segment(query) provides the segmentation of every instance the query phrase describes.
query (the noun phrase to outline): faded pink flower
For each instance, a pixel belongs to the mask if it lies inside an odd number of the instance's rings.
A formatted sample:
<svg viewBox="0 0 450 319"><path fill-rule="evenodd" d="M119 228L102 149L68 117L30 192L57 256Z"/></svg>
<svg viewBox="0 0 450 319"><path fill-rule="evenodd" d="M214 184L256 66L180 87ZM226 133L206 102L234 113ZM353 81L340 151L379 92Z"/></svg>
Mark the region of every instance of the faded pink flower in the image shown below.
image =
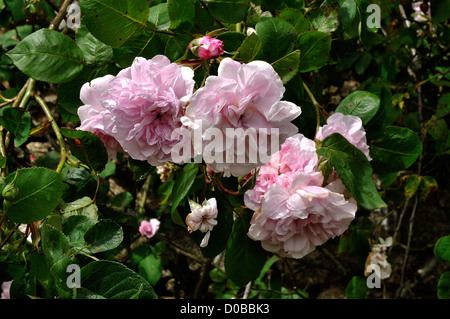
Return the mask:
<svg viewBox="0 0 450 319"><path fill-rule="evenodd" d="M371 160L369 153L369 148L366 137L366 133L362 124L362 121L359 117L351 115L346 115L337 112L333 114L327 119L327 123L323 126L319 128L316 138L317 140L322 141L328 136L334 133L338 133L347 139L349 143L350 143L362 151L366 156L369 161Z"/></svg>
<svg viewBox="0 0 450 319"><path fill-rule="evenodd" d="M386 279L390 277L392 270L391 264L388 262L386 252L388 247L392 245L392 237L388 237L385 241L381 238L379 239L380 243L372 246L372 250L366 260L365 269L365 276L369 276L375 269L377 275L381 280ZM379 273L376 271L379 270Z"/></svg>
<svg viewBox="0 0 450 319"><path fill-rule="evenodd" d="M190 46L194 54L202 59L211 59L216 58L224 53L223 44L221 40L213 38L209 36L205 36L198 39L193 40Z"/></svg>
<svg viewBox="0 0 450 319"><path fill-rule="evenodd" d="M142 220L140 225L139 230L140 233L148 238L152 238L156 233L158 230L160 226L160 222L158 219L154 218L153 218L148 221L144 220Z"/></svg>
<svg viewBox="0 0 450 319"><path fill-rule="evenodd" d="M10 291L11 285L13 281L13 280L9 281L6 281L2 283L1 288L2 292L1 293L0 299L10 299Z"/></svg>
<svg viewBox="0 0 450 319"><path fill-rule="evenodd" d="M271 160L260 168L256 180L255 186L251 189L245 192L244 197L245 206L255 211L259 209L262 197L273 183L277 183L286 189L289 189L291 182L298 173L302 172L311 174L310 185L321 186L323 182L323 175L317 170L318 160L316 149L315 142L298 133L288 138L281 146L281 150L271 156Z"/></svg>
<svg viewBox="0 0 450 319"><path fill-rule="evenodd" d="M217 76L208 76L204 86L196 91L193 95L182 119L183 123L193 131L195 152L202 155L207 166L216 173L223 172L225 176L240 176L248 174L253 168L258 167L266 163L272 154L279 150L279 146L288 137L297 133L298 128L290 122L301 114L300 108L293 103L281 100L285 91L282 81L271 65L263 61L253 61L247 64L242 64L229 58L225 58L220 63ZM196 144L196 136L201 136L201 141Z"/></svg>
<svg viewBox="0 0 450 319"><path fill-rule="evenodd" d="M262 247L267 250L285 256L295 258L301 258L314 250L316 246L323 244L331 238L341 235L348 227L354 218L357 207L354 199L346 200L342 194L343 190L338 190L336 186L330 184L325 187L311 186L311 175L307 173L299 173L292 181L288 190L277 183L272 184L262 198L260 209L254 213L248 235L251 239L261 241Z"/></svg>
<svg viewBox="0 0 450 319"><path fill-rule="evenodd" d="M431 18L430 4L428 1L427 5L424 5L422 1L418 2L413 2L412 5L412 9L414 10L413 17L416 22L426 22L430 20L431 20ZM425 12L421 10L426 10L426 12Z"/></svg>
<svg viewBox="0 0 450 319"><path fill-rule="evenodd" d="M182 137L172 138L172 132L182 126L180 119L183 113L183 108L188 102L194 87L193 70L187 67L183 67L171 62L166 56L158 55L149 60L139 57L135 58L131 66L119 72L117 76L109 82L107 94L102 97L102 105L110 112L103 114L103 123L105 130L113 136L120 144L124 151L128 153L135 160L145 160L153 166L158 166L172 160L171 155L172 148L181 141Z"/></svg>
<svg viewBox="0 0 450 319"><path fill-rule="evenodd" d="M186 223L188 227L188 231L191 232L199 230L203 233L206 233L200 245L202 247L206 247L210 236L210 232L217 223L216 219L218 214L217 203L216 198L212 198L204 201L201 205L195 202L190 200L189 203L191 211L186 218Z"/></svg>
<svg viewBox="0 0 450 319"><path fill-rule="evenodd" d="M106 95L109 87L109 83L115 78L111 74L95 79L83 85L80 92L80 98L84 105L78 108L77 112L81 122L81 125L76 129L91 132L100 138L104 144L107 151L108 155L111 160L116 158L116 154L123 151L120 145L115 138L110 135L105 129L103 122L103 118L109 111L102 106L102 96Z"/></svg>

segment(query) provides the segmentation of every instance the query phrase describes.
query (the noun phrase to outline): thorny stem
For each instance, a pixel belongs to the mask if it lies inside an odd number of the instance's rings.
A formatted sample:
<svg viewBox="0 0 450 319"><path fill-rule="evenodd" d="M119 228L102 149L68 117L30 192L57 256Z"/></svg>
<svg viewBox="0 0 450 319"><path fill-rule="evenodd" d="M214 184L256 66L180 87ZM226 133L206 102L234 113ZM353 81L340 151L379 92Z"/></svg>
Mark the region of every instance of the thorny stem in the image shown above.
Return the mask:
<svg viewBox="0 0 450 319"><path fill-rule="evenodd" d="M57 174L58 173L62 173L61 172L63 168L67 157L64 148L65 142L64 144L64 139L56 122L54 119L52 114L46 104L44 100L39 96L35 96L35 99L41 107L52 126L52 128L57 138L58 142L60 146L60 161L56 169Z"/></svg>

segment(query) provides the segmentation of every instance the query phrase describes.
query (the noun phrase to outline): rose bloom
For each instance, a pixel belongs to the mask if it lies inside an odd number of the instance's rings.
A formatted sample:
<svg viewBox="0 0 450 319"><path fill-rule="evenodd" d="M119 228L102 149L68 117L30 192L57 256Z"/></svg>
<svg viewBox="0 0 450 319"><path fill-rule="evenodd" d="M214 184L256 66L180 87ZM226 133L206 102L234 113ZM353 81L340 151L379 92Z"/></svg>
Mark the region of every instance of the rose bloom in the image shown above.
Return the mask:
<svg viewBox="0 0 450 319"><path fill-rule="evenodd" d="M158 55L149 60L139 57L134 59L131 67L122 70L109 82L107 92L103 95L101 100L102 104L109 112L103 114L102 122L106 131L118 141L123 150L136 160L145 160L153 166L158 166L172 160L171 155L172 149L183 137L172 138L172 132L182 126L180 119L183 113L183 108L187 103L193 91L194 85L193 70L187 67L183 67L171 62L166 56Z"/></svg>
<svg viewBox="0 0 450 319"><path fill-rule="evenodd" d="M366 156L369 161L371 160L369 153L369 148L366 137L366 133L362 125L362 121L359 117L351 115L346 115L337 112L331 115L327 120L327 122L324 126L320 127L316 136L316 139L322 141L330 135L334 133L338 133L347 139L349 143L350 143L362 151Z"/></svg>
<svg viewBox="0 0 450 319"><path fill-rule="evenodd" d="M210 198L212 199L205 200L201 205L195 202L190 200L189 203L191 211L186 218L186 223L188 227L188 231L191 232L199 230L203 233L206 233L199 247L207 247L210 236L210 232L217 223L217 220L216 220L218 212L217 206L217 202L215 198Z"/></svg>
<svg viewBox="0 0 450 319"><path fill-rule="evenodd" d="M261 199L271 185L276 182L281 186L288 189L293 178L300 172L308 172L311 176L310 184L321 186L323 182L323 175L317 170L318 160L316 149L315 142L307 138L302 134L298 133L288 138L282 145L280 151L272 155L270 161L261 167L259 170L254 187L244 193L244 202L247 207L255 211L259 209L261 203Z"/></svg>
<svg viewBox="0 0 450 319"><path fill-rule="evenodd" d="M106 131L103 122L103 117L110 111L102 106L102 98L106 93L109 87L109 83L115 77L111 75L106 75L106 76L95 79L83 85L80 92L80 98L84 105L78 108L77 112L81 122L81 125L76 129L91 132L100 138L104 144L110 160L116 159L117 152L123 152L122 148L117 140Z"/></svg>
<svg viewBox="0 0 450 319"><path fill-rule="evenodd" d="M242 64L229 58L225 58L220 63L217 76L209 76L206 80L205 85L194 93L182 119L183 123L194 132L194 149L197 155L201 153L208 168L217 173L223 172L225 176L242 176L247 174L254 168L265 164L273 153L279 150L279 146L288 137L297 133L298 128L290 122L301 114L300 108L291 102L281 101L285 90L280 78L271 65L263 61L253 61L247 64ZM261 144L267 142L266 148L268 152L262 156ZM196 135L201 136L201 142L197 142ZM272 151L272 144L276 144L276 150Z"/></svg>
<svg viewBox="0 0 450 319"><path fill-rule="evenodd" d="M211 59L216 58L224 53L223 44L222 40L212 38L209 36L205 36L197 40L193 40L197 42L193 49L194 49L196 55L202 59Z"/></svg>
<svg viewBox="0 0 450 319"><path fill-rule="evenodd" d="M262 198L260 209L255 212L251 221L248 236L254 240L259 240L265 250L284 256L295 258L301 258L314 250L316 246L323 244L331 238L341 235L348 227L355 216L357 205L353 199L347 200L342 193L344 189L342 183L336 184L332 183L324 187L311 185L312 176L308 173L299 173L292 181L288 190L277 183L272 184Z"/></svg>
<svg viewBox="0 0 450 319"><path fill-rule="evenodd" d="M158 219L154 218L153 218L149 220L151 221L142 220L140 225L139 230L140 233L148 238L152 238L156 233L158 230L160 226L160 222Z"/></svg>

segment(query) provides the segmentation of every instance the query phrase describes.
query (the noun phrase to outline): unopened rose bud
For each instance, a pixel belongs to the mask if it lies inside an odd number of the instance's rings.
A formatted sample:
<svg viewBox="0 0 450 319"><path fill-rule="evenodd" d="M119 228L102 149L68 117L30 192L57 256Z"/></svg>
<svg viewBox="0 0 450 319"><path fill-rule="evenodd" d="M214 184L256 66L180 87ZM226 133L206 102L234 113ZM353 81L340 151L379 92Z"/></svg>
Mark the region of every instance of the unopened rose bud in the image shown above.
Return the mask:
<svg viewBox="0 0 450 319"><path fill-rule="evenodd" d="M209 36L203 36L205 37L195 39L189 44L189 48L193 54L204 60L216 58L224 53L223 46L223 42L218 39L214 39Z"/></svg>

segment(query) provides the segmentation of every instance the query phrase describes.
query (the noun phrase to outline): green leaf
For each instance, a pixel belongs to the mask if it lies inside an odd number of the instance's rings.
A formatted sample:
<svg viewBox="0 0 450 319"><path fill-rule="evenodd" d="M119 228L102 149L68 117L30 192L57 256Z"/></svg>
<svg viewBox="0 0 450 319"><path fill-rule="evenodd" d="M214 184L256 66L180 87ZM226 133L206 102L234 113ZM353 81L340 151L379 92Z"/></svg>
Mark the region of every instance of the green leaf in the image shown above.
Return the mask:
<svg viewBox="0 0 450 319"><path fill-rule="evenodd" d="M194 163L187 163L184 167L179 176L177 176L172 192L172 200L171 215L173 213L180 203L185 197L188 193L195 180L199 167Z"/></svg>
<svg viewBox="0 0 450 319"><path fill-rule="evenodd" d="M443 261L441 260L450 261L450 235L439 238L434 247L434 254L436 257L438 261Z"/></svg>
<svg viewBox="0 0 450 319"><path fill-rule="evenodd" d="M437 295L439 299L450 299L450 271L447 271L442 274L438 282L437 289Z"/></svg>
<svg viewBox="0 0 450 319"><path fill-rule="evenodd" d="M330 5L323 7L318 7L313 9L308 12L308 18L311 24L315 30L321 32L330 33L335 31L339 25L337 5Z"/></svg>
<svg viewBox="0 0 450 319"><path fill-rule="evenodd" d="M10 107L4 107L0 109L0 125L10 132L14 137L14 145L16 148L19 147L27 141L31 130L31 116L29 112L22 113L17 109Z"/></svg>
<svg viewBox="0 0 450 319"><path fill-rule="evenodd" d="M35 80L53 83L59 83L68 81L75 77L83 68L84 59L82 51L80 49L71 38L59 32L46 29L41 29L31 34L24 39L12 50L7 53L17 67L24 73Z"/></svg>
<svg viewBox="0 0 450 319"><path fill-rule="evenodd" d="M353 276L347 285L345 290L345 294L348 299L367 299L367 288L366 281L363 277Z"/></svg>
<svg viewBox="0 0 450 319"><path fill-rule="evenodd" d="M141 28L145 27L149 14L149 8L146 0L80 0L81 11L84 15L84 20L88 29L97 39L114 48L118 48L134 35L135 32Z"/></svg>
<svg viewBox="0 0 450 319"><path fill-rule="evenodd" d="M109 261L96 261L88 264L81 269L81 286L93 297L99 297L109 299L128 299L133 296L135 296L140 290L139 299L158 299L151 285L143 278L122 264L117 262Z"/></svg>
<svg viewBox="0 0 450 319"><path fill-rule="evenodd" d="M174 62L185 57L188 51L188 47L189 43L194 39L189 35L183 34L179 34L181 35L170 37L169 40L168 40L164 51L164 55Z"/></svg>
<svg viewBox="0 0 450 319"><path fill-rule="evenodd" d="M245 39L247 38L243 33L230 31L231 32L224 32L218 35L217 38L218 39L222 41L224 46L224 51L228 53L233 54L239 49Z"/></svg>
<svg viewBox="0 0 450 319"><path fill-rule="evenodd" d="M41 232L42 248L49 266L49 272L56 282L57 287L63 290L68 290L66 282L68 275L66 271L68 266L74 262L74 258L72 256L69 242L62 232L46 224L42 226Z"/></svg>
<svg viewBox="0 0 450 319"><path fill-rule="evenodd" d="M85 233L96 223L96 221L86 216L80 215L72 215L67 218L67 220L63 221L63 232L67 237L69 241L71 246L78 248L82 248L86 246L86 241L85 243L84 237ZM89 252L86 248L85 252Z"/></svg>
<svg viewBox="0 0 450 319"><path fill-rule="evenodd" d="M144 180L150 173L154 172L155 168L152 166L146 161L135 160L131 158L130 157L128 162L130 170L133 172L133 179L136 183L137 182Z"/></svg>
<svg viewBox="0 0 450 319"><path fill-rule="evenodd" d="M195 0L167 0L168 13L171 24L170 28L175 29L181 26L192 25L194 20L195 14Z"/></svg>
<svg viewBox="0 0 450 319"><path fill-rule="evenodd" d="M419 136L413 131L404 127L390 126L386 128L383 138L380 142L374 142L371 146L370 155L373 159L373 166L375 171L390 172L402 170L410 167L417 159L422 151L422 145Z"/></svg>
<svg viewBox="0 0 450 319"><path fill-rule="evenodd" d="M364 153L350 143L340 134L334 133L323 140L321 148L317 150L318 154L330 160L332 165L338 173L347 189L350 191L359 204L369 211L377 208L385 207L386 203L382 199L379 194L372 178L372 168Z"/></svg>
<svg viewBox="0 0 450 319"><path fill-rule="evenodd" d="M63 213L66 218L70 216L77 215L85 216L90 219L96 222L98 221L98 206L94 203L92 199L86 196L86 197L81 198L67 204L62 207Z"/></svg>
<svg viewBox="0 0 450 319"><path fill-rule="evenodd" d="M355 91L342 100L335 111L347 115L352 115L360 117L363 123L363 126L367 124L375 115L378 111L380 106L380 98L376 95L372 93L365 91Z"/></svg>
<svg viewBox="0 0 450 319"><path fill-rule="evenodd" d="M153 57L158 54L162 53L164 49L164 44L158 36L155 36L155 32L145 29L141 29L136 32L131 39L130 39L123 45L119 48L114 48L113 51L114 60L123 68L130 67L133 61L136 57L143 57L149 59Z"/></svg>
<svg viewBox="0 0 450 319"><path fill-rule="evenodd" d="M298 34L294 27L289 23L284 20L278 18L262 17L255 26L256 32L262 43L262 51L264 59L268 62L274 62L293 50L296 44Z"/></svg>
<svg viewBox="0 0 450 319"><path fill-rule="evenodd" d="M122 227L115 222L111 220L101 220L90 228L84 235L84 239L87 245L89 245L88 249L94 254L100 252L108 251L115 248L119 246L123 239L123 232Z"/></svg>
<svg viewBox="0 0 450 319"><path fill-rule="evenodd" d="M350 39L358 36L360 32L360 26L361 20L357 2L354 0L339 0L340 9L339 12L339 18L340 24L344 38L345 39Z"/></svg>
<svg viewBox="0 0 450 319"><path fill-rule="evenodd" d="M245 63L248 63L252 61L257 55L261 48L262 43L260 39L256 34L257 33L252 33L251 35L245 38L238 50L239 55L237 57Z"/></svg>
<svg viewBox="0 0 450 319"><path fill-rule="evenodd" d="M297 32L300 35L309 30L310 26L310 23L301 10L296 9L292 8L286 8L279 12L278 18L279 18L291 24Z"/></svg>
<svg viewBox="0 0 450 319"><path fill-rule="evenodd" d="M284 85L291 80L297 73L299 69L300 61L300 52L301 51L297 50L292 52L280 59L272 63L273 67L280 77Z"/></svg>
<svg viewBox="0 0 450 319"><path fill-rule="evenodd" d="M53 264L57 262L67 256L70 251L70 246L69 242L62 232L54 228L44 224L42 231L42 248L44 253L47 257Z"/></svg>
<svg viewBox="0 0 450 319"><path fill-rule="evenodd" d="M238 23L246 19L248 10L250 6L249 4L249 0L208 0L204 1L207 5L209 13L216 19L222 22L229 23Z"/></svg>
<svg viewBox="0 0 450 319"><path fill-rule="evenodd" d="M124 191L116 195L115 195L112 201L112 207L117 209L122 210L126 208L132 201L133 199L133 195L129 192Z"/></svg>
<svg viewBox="0 0 450 319"><path fill-rule="evenodd" d="M164 31L169 29L171 24L169 16L168 7L167 3L161 3L154 6L150 7L148 21L154 25L156 26L157 30Z"/></svg>
<svg viewBox="0 0 450 319"><path fill-rule="evenodd" d="M254 241L248 237L247 233L249 228L249 220L251 216L249 213L249 217L245 217L237 218L234 223L233 228L227 247L225 258L225 267L227 276L238 286L243 286L252 280L258 277L266 261L267 254L262 248L260 242Z"/></svg>
<svg viewBox="0 0 450 319"><path fill-rule="evenodd" d="M432 20L435 24L446 21L450 18L450 1L446 0L430 0L430 8Z"/></svg>
<svg viewBox="0 0 450 319"><path fill-rule="evenodd" d="M92 133L79 130L74 130L66 128L62 128L61 131L62 134L66 139L72 154L78 159L85 164L95 171L99 172L103 171L108 160L108 157L106 149L102 141L96 135Z"/></svg>
<svg viewBox="0 0 450 319"><path fill-rule="evenodd" d="M331 47L331 36L329 33L325 33L317 31L309 31L301 35L299 41L298 48L301 52L300 67L300 72L307 72L318 69L322 67L327 63L329 54Z"/></svg>
<svg viewBox="0 0 450 319"><path fill-rule="evenodd" d="M162 270L161 262L160 258L159 258L152 254L149 254L149 255L139 262L139 274L144 278L151 284L155 286L159 280L161 276Z"/></svg>
<svg viewBox="0 0 450 319"><path fill-rule="evenodd" d="M18 195L13 201L8 210L7 217L10 221L26 224L38 221L42 219L52 212L56 207L61 197L63 188L62 175L46 168L40 167L35 168L27 168L18 170L15 185L18 190ZM5 180L7 184L12 181L15 173L11 173Z"/></svg>
<svg viewBox="0 0 450 319"><path fill-rule="evenodd" d="M404 190L405 195L407 198L411 198L415 194L419 187L421 183L421 177L416 174L412 174L407 178Z"/></svg>
<svg viewBox="0 0 450 319"><path fill-rule="evenodd" d="M86 63L91 64L97 66L101 66L107 63L112 60L113 56L113 51L111 46L107 45L100 41L91 34L88 30L86 26L83 26L77 30L76 35L76 41L79 47L83 53Z"/></svg>

